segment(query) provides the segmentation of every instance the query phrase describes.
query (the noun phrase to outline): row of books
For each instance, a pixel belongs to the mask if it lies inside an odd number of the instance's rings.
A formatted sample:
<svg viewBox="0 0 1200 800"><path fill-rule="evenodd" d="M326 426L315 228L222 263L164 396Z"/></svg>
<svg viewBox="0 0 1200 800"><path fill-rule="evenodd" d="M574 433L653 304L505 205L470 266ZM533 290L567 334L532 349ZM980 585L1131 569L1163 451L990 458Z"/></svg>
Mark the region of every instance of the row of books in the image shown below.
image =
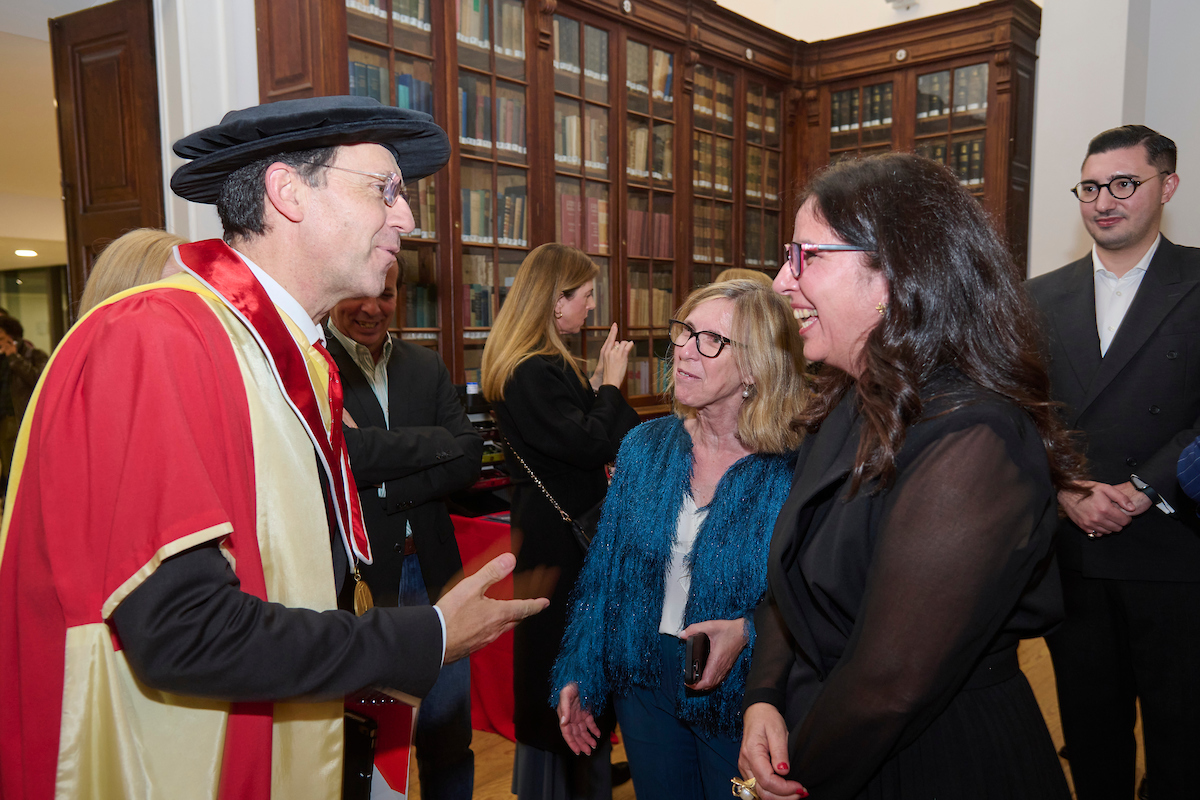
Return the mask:
<svg viewBox="0 0 1200 800"><path fill-rule="evenodd" d="M746 149L747 161L746 196L756 200L765 200L770 204L778 203L781 180L779 154L774 152L751 146Z"/></svg>
<svg viewBox="0 0 1200 800"><path fill-rule="evenodd" d="M431 27L428 0L393 0L392 20L397 23L430 33ZM346 9L387 20L387 12L382 6L381 0L346 0Z"/></svg>
<svg viewBox="0 0 1200 800"><path fill-rule="evenodd" d="M630 358L626 377L626 387L629 395L641 395L660 394L666 392L670 366L669 362L655 358Z"/></svg>
<svg viewBox="0 0 1200 800"><path fill-rule="evenodd" d="M499 202L500 223L498 233L498 244L503 245L524 247L528 245L527 189L524 184L501 187Z"/></svg>
<svg viewBox="0 0 1200 800"><path fill-rule="evenodd" d="M705 192L714 191L718 194L729 195L732 190L732 141L721 137L695 132L693 136L692 156L693 160L693 171L692 184L694 188Z"/></svg>
<svg viewBox="0 0 1200 800"><path fill-rule="evenodd" d="M651 213L646 210L628 208L626 214L627 220L626 237L627 255L631 257L648 257L668 259L673 258L673 244L674 238L673 215L669 213Z"/></svg>
<svg viewBox="0 0 1200 800"><path fill-rule="evenodd" d="M716 220L710 219L706 208L694 215L693 222L693 260L702 263L729 263L731 259L730 235L731 221L728 210ZM718 207L731 210L731 206L720 203Z"/></svg>
<svg viewBox="0 0 1200 800"><path fill-rule="evenodd" d="M411 201L410 206L413 213L416 226L414 230L405 236L412 238L423 238L427 239L436 238L436 205L435 180L431 177L419 180L415 186L411 185L406 186Z"/></svg>
<svg viewBox="0 0 1200 800"><path fill-rule="evenodd" d="M654 49L653 54L653 67L651 79L651 95L654 99L669 103L673 101L673 55L664 51Z"/></svg>
<svg viewBox="0 0 1200 800"><path fill-rule="evenodd" d="M552 21L553 37L553 66L556 71L579 75L583 69L580 60L579 23L572 20L563 20L556 15Z"/></svg>
<svg viewBox="0 0 1200 800"><path fill-rule="evenodd" d="M437 289L436 284L405 284L406 297L405 304L405 327L414 327L418 328L437 327L438 323L437 310Z"/></svg>
<svg viewBox="0 0 1200 800"><path fill-rule="evenodd" d="M525 103L523 95L517 94L498 96L496 100L497 123L497 138L496 145L497 149L524 155L527 153L526 142Z"/></svg>
<svg viewBox="0 0 1200 800"><path fill-rule="evenodd" d="M860 122L860 92L857 88L831 94L831 131L836 132L850 131L878 126L891 125L893 118L893 88L891 82L862 88L861 106L862 114Z"/></svg>
<svg viewBox="0 0 1200 800"><path fill-rule="evenodd" d="M733 122L733 75L717 71L715 79L712 70L708 68L696 68L694 80L693 109L695 114L704 117L714 118L724 122Z"/></svg>
<svg viewBox="0 0 1200 800"><path fill-rule="evenodd" d="M398 107L412 109L433 115L433 88L430 82L421 80L412 75L406 74L395 75L396 103Z"/></svg>
<svg viewBox="0 0 1200 800"><path fill-rule="evenodd" d="M751 130L761 130L768 136L776 136L778 132L779 108L779 99L775 93L768 91L764 95L760 95L756 92L750 92L747 96L747 128Z"/></svg>
<svg viewBox="0 0 1200 800"><path fill-rule="evenodd" d="M386 94L388 83L388 68L365 63L350 59L349 64L349 94L353 96L361 96L372 97L384 104L389 104L389 99Z"/></svg>
<svg viewBox="0 0 1200 800"><path fill-rule="evenodd" d="M490 87L487 83L468 78L458 86L458 96L460 119L460 132L459 137L461 143L479 147L492 147L491 102Z"/></svg>
<svg viewBox="0 0 1200 800"><path fill-rule="evenodd" d="M496 36L497 40L493 48L497 55L523 60L525 55L524 9L521 2L501 2L499 18L500 25Z"/></svg>
<svg viewBox="0 0 1200 800"><path fill-rule="evenodd" d="M556 104L554 115L554 159L556 163L577 167L582 164L581 139L581 119L578 113L564 114Z"/></svg>
<svg viewBox="0 0 1200 800"><path fill-rule="evenodd" d="M644 46L637 48L630 46L627 53L627 65L626 88L636 95L647 95L667 103L673 102L673 54L656 49L653 51L652 68L648 70L646 61L640 57L640 51L644 51Z"/></svg>
<svg viewBox="0 0 1200 800"><path fill-rule="evenodd" d="M918 76L917 120L948 115L952 110L958 114L987 109L988 79L988 64L978 64L956 69L954 73L953 103L950 102L951 74L949 70Z"/></svg>
<svg viewBox="0 0 1200 800"><path fill-rule="evenodd" d="M462 242L474 244L493 244L492 213L492 191L485 189L474 189L462 188L461 192L462 204L461 218Z"/></svg>
<svg viewBox="0 0 1200 800"><path fill-rule="evenodd" d="M456 37L460 43L478 48L487 49L491 46L489 13L486 0L457 0L456 9L457 32Z"/></svg>
<svg viewBox="0 0 1200 800"><path fill-rule="evenodd" d="M609 254L609 202L605 199L564 193L560 195L559 211L560 229L560 242L586 251L593 254L605 255Z"/></svg>
<svg viewBox="0 0 1200 800"><path fill-rule="evenodd" d="M652 177L656 180L669 181L673 179L673 127L668 125L658 125L655 129L651 149L650 130L646 126L630 123L628 130L628 139L626 173L632 177L639 178Z"/></svg>
<svg viewBox="0 0 1200 800"><path fill-rule="evenodd" d="M961 184L965 186L978 186L984 184L984 136L980 136L967 139L956 139L948 150L944 141L918 143L916 150L918 154L942 163L946 163L957 175Z"/></svg>
<svg viewBox="0 0 1200 800"><path fill-rule="evenodd" d="M629 276L630 290L629 324L633 327L648 327L652 325L665 327L673 312L673 295L670 290L650 286L650 275L645 272L631 271Z"/></svg>
<svg viewBox="0 0 1200 800"><path fill-rule="evenodd" d="M499 215L499 229L496 244L512 246L528 246L527 188L524 184L501 187L496 208ZM462 193L462 241L471 244L493 244L493 198L491 190L463 188Z"/></svg>
<svg viewBox="0 0 1200 800"><path fill-rule="evenodd" d="M492 304L493 286L492 265L488 255L463 253L463 325L469 327L490 327L492 323Z"/></svg>

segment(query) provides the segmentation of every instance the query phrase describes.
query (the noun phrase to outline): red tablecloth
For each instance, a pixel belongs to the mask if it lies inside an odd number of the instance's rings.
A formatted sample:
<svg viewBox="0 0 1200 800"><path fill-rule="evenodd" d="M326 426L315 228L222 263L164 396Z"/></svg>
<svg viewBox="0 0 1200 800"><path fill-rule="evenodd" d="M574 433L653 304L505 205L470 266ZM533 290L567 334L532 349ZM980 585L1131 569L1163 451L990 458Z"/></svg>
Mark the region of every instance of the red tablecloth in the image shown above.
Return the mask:
<svg viewBox="0 0 1200 800"><path fill-rule="evenodd" d="M514 701L512 675L513 653L513 635L508 631L490 645L471 655L471 700L472 724L474 729L497 733L515 742L513 719ZM504 552L511 552L511 534L509 524L478 518L451 516L466 575L472 574L493 558ZM491 588L487 595L500 599L512 598L513 583L511 575Z"/></svg>

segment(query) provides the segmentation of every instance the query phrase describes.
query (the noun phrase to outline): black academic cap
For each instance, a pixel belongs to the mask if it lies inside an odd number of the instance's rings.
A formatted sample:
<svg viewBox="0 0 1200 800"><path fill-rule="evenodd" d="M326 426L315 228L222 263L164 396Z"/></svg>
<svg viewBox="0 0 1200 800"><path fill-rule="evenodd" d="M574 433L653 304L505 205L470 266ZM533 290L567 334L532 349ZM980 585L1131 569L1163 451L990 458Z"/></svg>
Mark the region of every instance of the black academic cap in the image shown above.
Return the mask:
<svg viewBox="0 0 1200 800"><path fill-rule="evenodd" d="M187 136L173 144L175 154L190 161L176 170L171 180L171 189L182 198L200 203L216 204L224 181L233 171L261 159L287 152L366 142L381 144L393 152L407 184L438 171L451 157L447 134L426 113L382 104L373 98L354 96L329 96L276 102L228 112L219 124Z"/></svg>

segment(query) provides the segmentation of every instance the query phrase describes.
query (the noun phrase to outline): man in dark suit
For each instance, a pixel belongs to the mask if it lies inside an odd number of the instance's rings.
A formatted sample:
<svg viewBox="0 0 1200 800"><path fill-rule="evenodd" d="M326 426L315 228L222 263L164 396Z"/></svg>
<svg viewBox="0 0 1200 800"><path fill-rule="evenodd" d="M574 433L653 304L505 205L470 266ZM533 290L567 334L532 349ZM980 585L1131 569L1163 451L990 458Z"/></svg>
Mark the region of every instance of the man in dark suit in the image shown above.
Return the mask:
<svg viewBox="0 0 1200 800"><path fill-rule="evenodd" d="M379 606L425 605L437 600L463 566L443 497L472 484L479 474L484 444L465 415L445 366L435 352L390 336L388 326L396 307L398 267L391 267L381 296L344 300L333 308L328 327L329 349L342 375L346 439L366 526L375 554L374 564L361 566L361 573ZM445 666L420 709L415 740L422 796L434 800L464 800L472 796L474 763L471 742L469 659Z"/></svg>
<svg viewBox="0 0 1200 800"><path fill-rule="evenodd" d="M1053 397L1061 402L1068 427L1078 430L1092 478L1083 494L1059 493L1063 518L1057 540L1067 620L1047 639L1055 668L1061 716L1078 799L1130 798L1133 793L1135 699L1141 703L1147 771L1155 798L1194 796L1200 786L1200 532L1193 503L1178 487L1175 468L1182 449L1200 433L1200 250L1175 245L1160 235L1161 212L1178 187L1175 143L1147 127L1130 125L1104 132L1091 141L1076 193L1085 227L1095 241L1091 254L1027 283L1042 314Z"/></svg>

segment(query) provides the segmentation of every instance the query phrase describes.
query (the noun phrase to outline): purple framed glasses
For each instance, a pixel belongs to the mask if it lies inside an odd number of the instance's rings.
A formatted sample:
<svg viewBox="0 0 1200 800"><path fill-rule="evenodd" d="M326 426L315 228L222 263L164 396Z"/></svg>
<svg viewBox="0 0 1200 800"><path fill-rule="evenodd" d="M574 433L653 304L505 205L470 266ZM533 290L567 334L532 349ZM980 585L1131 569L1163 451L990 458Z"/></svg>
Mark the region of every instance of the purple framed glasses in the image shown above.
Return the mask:
<svg viewBox="0 0 1200 800"><path fill-rule="evenodd" d="M831 251L876 252L872 249L852 245L838 244L823 244L801 243L792 241L785 245L783 256L784 262L789 268L794 278L799 279L805 269L805 257L807 253Z"/></svg>

